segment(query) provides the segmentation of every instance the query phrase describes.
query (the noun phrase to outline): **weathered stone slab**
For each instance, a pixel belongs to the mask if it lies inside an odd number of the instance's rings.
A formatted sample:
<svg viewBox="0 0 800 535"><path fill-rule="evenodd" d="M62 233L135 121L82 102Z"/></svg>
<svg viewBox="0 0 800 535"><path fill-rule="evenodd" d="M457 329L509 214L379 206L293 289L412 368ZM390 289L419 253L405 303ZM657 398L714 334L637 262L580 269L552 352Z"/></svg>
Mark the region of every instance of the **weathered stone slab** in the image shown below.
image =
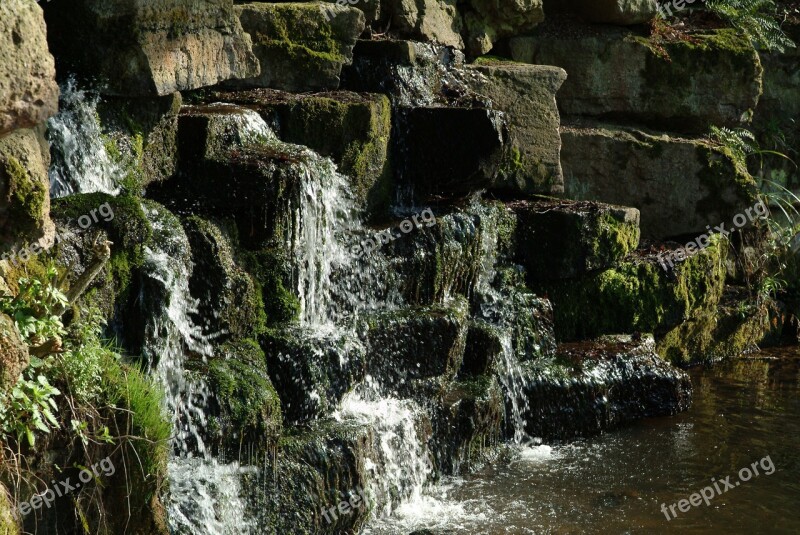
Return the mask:
<svg viewBox="0 0 800 535"><path fill-rule="evenodd" d="M545 19L542 0L506 0L501 4L494 0L470 0L463 4L459 1L459 10L463 12L464 36L466 51L470 56L477 56L489 52L498 40L509 37L527 34Z"/></svg>
<svg viewBox="0 0 800 535"><path fill-rule="evenodd" d="M501 167L495 188L522 195L534 193L556 194L563 192L563 179L560 157L561 140L559 132L560 118L556 102L556 93L566 78L566 73L562 68L510 63L493 63L469 67L483 75L469 78L473 89L478 93L491 99L493 103L493 108L505 112L508 123L511 153Z"/></svg>
<svg viewBox="0 0 800 535"><path fill-rule="evenodd" d="M413 199L424 201L436 197L458 197L480 189L488 188L494 184L504 158L507 145L507 131L502 114L492 110L481 108L457 108L430 107L426 108L403 108L397 114L395 152L399 185L411 188Z"/></svg>
<svg viewBox="0 0 800 535"><path fill-rule="evenodd" d="M562 160L567 194L570 198L592 200L634 207L641 211L641 230L644 237L658 239L705 232L708 225L729 224L733 217L755 203L756 187L743 162L734 157L727 148L714 145L705 139L691 139L650 134L635 129L580 122L577 126L562 126Z"/></svg>
<svg viewBox="0 0 800 535"><path fill-rule="evenodd" d="M26 244L37 244L45 247L52 245L55 228L49 214L50 210L49 180L47 171L50 159L47 144L40 130L20 129L0 138L0 252L5 252Z"/></svg>
<svg viewBox="0 0 800 535"><path fill-rule="evenodd" d="M352 49L365 26L365 18L363 12L357 8L313 3L254 3L237 5L235 9L244 29L252 38L254 52L260 63L260 74L231 84L237 87L266 87L294 91L313 91L338 89L342 67L352 61Z"/></svg>
<svg viewBox="0 0 800 535"><path fill-rule="evenodd" d="M566 201L544 201L514 202L509 205L518 219L516 228L515 241L517 245L516 258L526 269L530 280L549 280L574 278L592 271L612 267L639 245L639 213L638 209L586 201L582 202Z"/></svg>
<svg viewBox="0 0 800 535"><path fill-rule="evenodd" d="M250 77L259 74L258 62L251 49L251 42L234 13L233 0L77 0L73 2L54 2L45 4L45 16L48 27L48 39L60 71L80 74L103 82L102 91L107 94L129 96L162 96L178 91L210 86L229 79Z"/></svg>
<svg viewBox="0 0 800 535"><path fill-rule="evenodd" d="M510 45L513 59L529 63L560 66L567 71L568 77L558 94L558 102L562 115L588 116L631 121L663 130L706 133L709 126L737 126L749 122L762 90L762 68L757 54L748 40L733 30L722 30L693 35L691 40L660 43L625 30L608 26L583 26L572 23L557 27L554 22L531 37L519 37L511 40Z"/></svg>
<svg viewBox="0 0 800 535"><path fill-rule="evenodd" d="M3 59L0 63L0 137L15 129L33 127L43 122L58 110L58 88L55 81L55 70L53 58L48 49L46 38L46 31L41 9L33 0L4 0L0 5L0 55Z"/></svg>

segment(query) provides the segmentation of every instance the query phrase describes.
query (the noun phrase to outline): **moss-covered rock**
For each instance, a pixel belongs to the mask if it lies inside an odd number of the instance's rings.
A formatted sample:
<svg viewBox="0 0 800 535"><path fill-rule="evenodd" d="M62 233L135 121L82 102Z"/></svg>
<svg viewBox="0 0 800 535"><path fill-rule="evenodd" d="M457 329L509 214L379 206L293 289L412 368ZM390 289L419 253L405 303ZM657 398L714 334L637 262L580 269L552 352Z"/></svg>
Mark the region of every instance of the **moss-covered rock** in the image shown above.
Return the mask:
<svg viewBox="0 0 800 535"><path fill-rule="evenodd" d="M196 216L190 216L184 220L184 226L192 252L192 260L194 267L189 283L192 294L199 302L197 313L198 324L202 324L204 332L219 342L230 339L253 338L259 336L266 328L266 317L261 293L250 276L238 264L235 258L234 243L223 226Z"/></svg>
<svg viewBox="0 0 800 535"><path fill-rule="evenodd" d="M284 141L306 146L323 156L329 157L338 164L339 170L352 179L352 189L358 200L372 212L387 208L394 194L388 154L391 125L391 108L387 96L375 94L359 94L345 91L313 94L295 94L272 90L253 90L239 92L214 94L215 99L256 108L272 124L276 124L278 136Z"/></svg>
<svg viewBox="0 0 800 535"><path fill-rule="evenodd" d="M88 78L103 80L102 93L127 96L162 96L178 91L213 85L227 79L253 76L259 74L259 64L251 49L251 39L244 32L234 12L232 0L198 0L190 2L182 0L154 1L122 0L109 4L100 0L78 0L67 5L54 3L44 4L50 50L54 53L59 72L78 74Z"/></svg>
<svg viewBox="0 0 800 535"><path fill-rule="evenodd" d="M291 288L291 266L285 250L281 248L272 248L255 251L242 251L241 255L246 268L253 278L257 288L260 290L266 316L267 325L271 327L281 324L294 322L299 318L300 310L300 302Z"/></svg>
<svg viewBox="0 0 800 535"><path fill-rule="evenodd" d="M251 3L236 6L236 12L245 30L252 38L254 52L260 61L261 69L259 76L238 80L229 84L239 87L268 87L290 91L305 91L338 89L341 69L352 60L352 48L365 27L365 17L361 10L351 7L317 2L295 3Z"/></svg>
<svg viewBox="0 0 800 535"><path fill-rule="evenodd" d="M695 253L685 260L676 262L674 267L659 262L657 255L635 252L614 268L592 273L578 279L534 285L533 288L548 296L553 303L556 335L559 341L582 340L605 334L640 332L663 333L682 323L696 311L716 306L722 295L725 279L725 267L726 245L716 242L703 250Z"/></svg>
<svg viewBox="0 0 800 535"><path fill-rule="evenodd" d="M19 535L20 529L15 518L16 513L13 509L13 504L9 497L8 490L2 485L0 485L0 535Z"/></svg>
<svg viewBox="0 0 800 535"><path fill-rule="evenodd" d="M729 230L733 217L752 207L756 201L757 187L744 162L726 147L712 143L704 138L691 139L647 132L628 127L577 121L569 126L562 126L562 148L561 155L567 195L572 198L599 201L637 208L641 213L640 227L643 237L654 239L706 233L709 226L724 223Z"/></svg>
<svg viewBox="0 0 800 535"><path fill-rule="evenodd" d="M0 138L0 253L14 254L18 250L28 244L47 246L53 243L54 227L49 215L50 208L49 181L47 171L50 160L46 142L40 130L20 129Z"/></svg>
<svg viewBox="0 0 800 535"><path fill-rule="evenodd" d="M573 278L593 271L612 267L624 257L639 246L639 211L633 208L607 205L601 203L546 200L528 202L514 202L509 205L518 219L515 242L517 247L515 258L525 267L529 281L536 281Z"/></svg>
<svg viewBox="0 0 800 535"><path fill-rule="evenodd" d="M729 29L693 33L690 39L663 41L617 27L583 25L570 21L557 19L538 28L534 37L519 37L512 39L510 45L513 59L534 64L554 65L565 69L569 76L557 95L562 115L599 117L605 120L627 121L673 131L701 133L707 131L709 125L736 126L749 122L762 90L762 69L758 55L748 39L735 30ZM727 81L721 87L719 80Z"/></svg>
<svg viewBox="0 0 800 535"><path fill-rule="evenodd" d="M565 71L557 67L521 64L510 62L483 62L486 64L470 67L482 75L468 78L475 91L491 99L494 108L507 113L510 142L510 147L494 187L508 193L526 195L533 193L554 194L563 192L563 179L560 157L561 140L558 131L560 119L555 96L567 76Z"/></svg>
<svg viewBox="0 0 800 535"><path fill-rule="evenodd" d="M55 69L53 58L48 49L46 38L46 31L41 9L36 3L25 0L5 0L0 7L0 55L3 59L0 71L0 138L13 130L24 128L31 128L42 123L50 116L55 114L58 108L58 88L55 82Z"/></svg>
<svg viewBox="0 0 800 535"><path fill-rule="evenodd" d="M270 451L277 445L283 426L280 400L266 371L266 359L258 343L252 340L243 340L222 345L215 356L206 363L192 362L191 367L197 370L208 386L212 396L208 414L206 445L211 447L214 454L235 459L243 449L248 449L250 453Z"/></svg>

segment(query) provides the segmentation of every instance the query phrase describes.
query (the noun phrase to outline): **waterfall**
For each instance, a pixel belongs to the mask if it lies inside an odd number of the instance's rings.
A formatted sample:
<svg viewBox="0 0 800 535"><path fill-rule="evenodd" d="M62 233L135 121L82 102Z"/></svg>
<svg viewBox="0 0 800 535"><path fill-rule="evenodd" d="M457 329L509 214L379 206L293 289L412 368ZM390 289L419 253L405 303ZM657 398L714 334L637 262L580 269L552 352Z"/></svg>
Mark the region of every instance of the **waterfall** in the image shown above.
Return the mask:
<svg viewBox="0 0 800 535"><path fill-rule="evenodd" d="M172 452L168 465L170 492L167 503L170 530L173 534L200 535L231 535L251 532L254 527L244 514L245 505L240 496L240 477L244 469L236 463L222 464L211 456L203 443L203 433L206 422L205 415L210 393L203 381L189 375L186 370L187 358L206 358L214 352L211 343L203 336L202 329L191 320L191 313L196 312L198 302L189 295L189 280L192 270L188 240L177 218L162 208L148 204L144 210L153 229L153 239L150 246L145 248L145 273L154 289L141 297L143 302L154 300L145 328L144 355L153 365L153 376L165 393L165 410L173 425Z"/></svg>
<svg viewBox="0 0 800 535"><path fill-rule="evenodd" d="M97 112L99 97L77 87L75 80L71 79L60 86L61 93L58 114L47 121L47 138L51 146L51 164L49 170L52 197L56 198L78 193L102 192L115 194L119 191L117 186L123 175L123 170L119 164L112 159L107 150Z"/></svg>

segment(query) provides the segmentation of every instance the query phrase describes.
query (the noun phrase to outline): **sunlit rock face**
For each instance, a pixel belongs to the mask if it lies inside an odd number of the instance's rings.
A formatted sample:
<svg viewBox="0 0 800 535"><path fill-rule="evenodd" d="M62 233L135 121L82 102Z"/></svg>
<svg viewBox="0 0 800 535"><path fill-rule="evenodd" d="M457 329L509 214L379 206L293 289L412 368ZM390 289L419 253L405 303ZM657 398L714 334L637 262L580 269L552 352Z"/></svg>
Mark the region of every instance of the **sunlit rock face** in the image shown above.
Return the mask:
<svg viewBox="0 0 800 535"><path fill-rule="evenodd" d="M201 0L189 3L181 0L152 1L148 0L83 0L76 2L53 2L45 6L49 43L60 72L77 73L100 82L105 94L131 96L160 96L211 85L233 78L243 78L257 75L260 71L249 37L243 30L234 12L232 0Z"/></svg>

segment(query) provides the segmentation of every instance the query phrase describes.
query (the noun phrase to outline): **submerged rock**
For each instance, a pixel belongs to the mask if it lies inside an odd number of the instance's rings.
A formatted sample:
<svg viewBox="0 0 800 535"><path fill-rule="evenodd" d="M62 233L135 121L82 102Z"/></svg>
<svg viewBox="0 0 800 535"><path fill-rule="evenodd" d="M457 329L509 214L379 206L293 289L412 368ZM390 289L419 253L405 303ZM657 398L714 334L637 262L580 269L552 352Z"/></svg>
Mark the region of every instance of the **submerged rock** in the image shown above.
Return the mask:
<svg viewBox="0 0 800 535"><path fill-rule="evenodd" d="M653 338L646 336L641 338L611 337L595 341L559 345L555 360L531 362L526 369L529 381L525 391L530 404L526 418L526 430L530 436L548 440L562 440L595 434L618 427L623 424L641 418L672 415L685 410L691 405L692 389L688 375L660 359L656 353Z"/></svg>
<svg viewBox="0 0 800 535"><path fill-rule="evenodd" d="M236 12L244 29L253 39L253 50L260 63L260 75L251 77L239 77L244 79L230 84L238 87L267 87L292 91L306 91L338 89L342 66L352 61L352 49L365 26L365 18L362 11L348 6L312 2L308 3L252 3L235 6Z"/></svg>
<svg viewBox="0 0 800 535"><path fill-rule="evenodd" d="M56 113L58 106L58 88L55 82L55 71L54 60L48 49L46 38L46 31L40 7L33 2L25 0L4 0L0 7L0 56L4 59L0 65L0 137L15 129L34 127Z"/></svg>
<svg viewBox="0 0 800 535"><path fill-rule="evenodd" d="M189 3L184 0L118 0L110 4L104 0L77 0L69 3L55 2L44 4L50 49L54 54L60 72L80 74L88 78L101 80L103 94L131 96L155 96L213 85L229 79L250 77L259 74L259 64L251 49L251 42L234 13L233 0L197 0Z"/></svg>

